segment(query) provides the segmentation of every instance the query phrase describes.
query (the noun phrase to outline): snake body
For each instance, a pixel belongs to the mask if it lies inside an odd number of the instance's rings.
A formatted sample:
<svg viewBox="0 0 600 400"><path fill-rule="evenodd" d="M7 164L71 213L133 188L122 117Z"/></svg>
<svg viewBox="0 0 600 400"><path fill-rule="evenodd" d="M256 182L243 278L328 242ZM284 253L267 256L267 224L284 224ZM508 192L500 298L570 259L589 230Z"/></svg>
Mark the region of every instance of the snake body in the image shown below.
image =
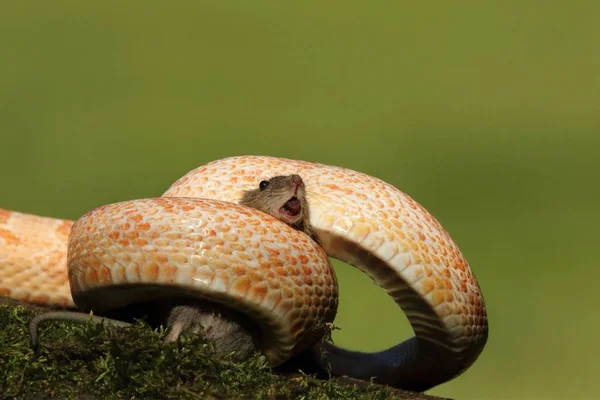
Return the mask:
<svg viewBox="0 0 600 400"><path fill-rule="evenodd" d="M388 293L406 314L416 336L387 350L373 353L354 352L323 343L333 374L369 379L403 389L425 390L458 376L475 362L487 342L488 328L485 304L478 283L460 249L434 217L409 196L384 181L350 169L310 162L263 156L241 156L219 159L194 169L175 182L160 198L134 200L98 207L74 222L0 210L0 294L29 302L103 311L139 300L182 295L210 299L242 311L257 323L264 338L262 351L274 366L314 344L324 331L323 326L334 319L337 308L338 284L328 256L357 267ZM266 214L237 204L244 191L254 189L263 178L298 173L305 182L311 223L319 239L319 246L303 233Z"/></svg>

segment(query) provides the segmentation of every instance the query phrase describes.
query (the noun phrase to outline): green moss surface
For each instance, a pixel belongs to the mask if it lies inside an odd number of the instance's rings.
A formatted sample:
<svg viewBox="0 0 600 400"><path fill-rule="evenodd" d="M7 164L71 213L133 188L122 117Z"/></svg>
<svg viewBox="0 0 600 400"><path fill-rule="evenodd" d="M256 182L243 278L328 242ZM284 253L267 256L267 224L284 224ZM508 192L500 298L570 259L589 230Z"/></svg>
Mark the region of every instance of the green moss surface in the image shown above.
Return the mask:
<svg viewBox="0 0 600 400"><path fill-rule="evenodd" d="M269 399L287 398L294 399L434 399L432 397L417 393L404 392L371 383L340 378L322 380L300 373L280 375L273 372L258 355L243 362L213 356L210 344L197 335L183 335L179 343L163 344L162 339L165 333L162 329L152 329L142 321L128 328L111 329L95 323L48 322L39 327L40 345L36 352L30 345L27 327L29 321L41 309L4 299L0 304L0 397L26 399L33 398L122 399L219 399L224 398Z"/></svg>

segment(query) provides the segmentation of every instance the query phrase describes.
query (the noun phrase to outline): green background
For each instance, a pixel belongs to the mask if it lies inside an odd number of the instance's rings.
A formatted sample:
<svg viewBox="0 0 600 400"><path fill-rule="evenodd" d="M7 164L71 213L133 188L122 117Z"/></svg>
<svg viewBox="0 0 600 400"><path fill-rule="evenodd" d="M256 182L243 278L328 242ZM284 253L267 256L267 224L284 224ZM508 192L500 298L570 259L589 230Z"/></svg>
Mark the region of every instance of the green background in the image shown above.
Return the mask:
<svg viewBox="0 0 600 400"><path fill-rule="evenodd" d="M4 2L0 14L0 208L73 219L95 206L128 199L159 196L172 182L192 168L218 158L243 154L264 154L341 165L382 178L409 194L436 216L460 246L479 279L489 310L490 338L481 358L462 376L428 392L463 399L513 399L592 398L600 392L598 329L598 249L600 146L600 2L587 1L560 2L524 1L411 3L394 1L263 2L203 1L156 2ZM352 268L336 263L341 289L337 343L363 350L379 350L413 335L403 314L376 286Z"/></svg>

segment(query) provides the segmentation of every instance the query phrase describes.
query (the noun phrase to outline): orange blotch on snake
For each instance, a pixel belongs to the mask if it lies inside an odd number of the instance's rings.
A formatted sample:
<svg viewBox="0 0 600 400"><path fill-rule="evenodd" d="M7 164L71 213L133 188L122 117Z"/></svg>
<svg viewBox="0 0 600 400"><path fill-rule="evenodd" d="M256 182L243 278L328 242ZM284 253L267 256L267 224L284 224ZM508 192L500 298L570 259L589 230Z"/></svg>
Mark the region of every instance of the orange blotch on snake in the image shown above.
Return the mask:
<svg viewBox="0 0 600 400"><path fill-rule="evenodd" d="M234 281L232 287L232 289L234 293L243 294L247 293L251 286L251 281L245 276L238 276Z"/></svg>
<svg viewBox="0 0 600 400"><path fill-rule="evenodd" d="M309 260L307 256L303 254L300 254L298 257L301 263L303 264L307 264Z"/></svg>
<svg viewBox="0 0 600 400"><path fill-rule="evenodd" d="M323 294L323 291L319 285L315 285L317 286L314 286L314 294L320 298Z"/></svg>
<svg viewBox="0 0 600 400"><path fill-rule="evenodd" d="M162 238L158 238L154 241L154 245L158 247L166 247L170 245L170 241L167 239L160 237Z"/></svg>
<svg viewBox="0 0 600 400"><path fill-rule="evenodd" d="M455 263L455 268L460 270L461 271L465 271L466 267L464 262L461 257L461 260L460 258L456 264Z"/></svg>
<svg viewBox="0 0 600 400"><path fill-rule="evenodd" d="M229 246L230 254L236 251L240 254L244 252L246 250L246 246L242 243L240 243L237 241L233 241L229 243Z"/></svg>
<svg viewBox="0 0 600 400"><path fill-rule="evenodd" d="M17 245L20 243L20 239L10 231L5 229L0 229L0 239L1 239L5 240L8 244L13 245Z"/></svg>
<svg viewBox="0 0 600 400"><path fill-rule="evenodd" d="M100 267L101 264L99 260L95 258L91 259L88 259L87 262L87 267L92 269L93 270L99 267Z"/></svg>
<svg viewBox="0 0 600 400"><path fill-rule="evenodd" d="M103 284L108 284L112 282L112 278L111 276L110 269L104 266L99 268L98 281Z"/></svg>
<svg viewBox="0 0 600 400"><path fill-rule="evenodd" d="M224 244L226 240L229 243L235 243L239 241L239 237L235 234L230 233L226 233L223 235L224 239L220 239L220 244Z"/></svg>
<svg viewBox="0 0 600 400"><path fill-rule="evenodd" d="M450 279L446 278L447 279L443 279L444 285L446 289L451 289L453 288L452 281Z"/></svg>
<svg viewBox="0 0 600 400"><path fill-rule="evenodd" d="M186 255L178 254L174 254L171 256L171 260L176 263L181 264L187 264L188 262L188 257L184 256Z"/></svg>
<svg viewBox="0 0 600 400"><path fill-rule="evenodd" d="M181 206L181 209L184 211L191 211L195 209L196 208L195 205L189 204L185 204Z"/></svg>
<svg viewBox="0 0 600 400"><path fill-rule="evenodd" d="M0 223L4 224L7 223L8 220L12 214L12 212L2 209L0 209Z"/></svg>
<svg viewBox="0 0 600 400"><path fill-rule="evenodd" d="M152 259L157 262L160 263L164 263L168 260L166 256L162 254L158 253L153 253L152 255Z"/></svg>
<svg viewBox="0 0 600 400"><path fill-rule="evenodd" d="M268 290L267 286L263 283L264 284L257 284L252 287L249 294L254 300L261 301L264 299L268 291Z"/></svg>
<svg viewBox="0 0 600 400"><path fill-rule="evenodd" d="M254 285L255 284L264 281L264 278L263 274L258 272L254 270L250 270L247 274L247 275Z"/></svg>
<svg viewBox="0 0 600 400"><path fill-rule="evenodd" d="M276 249L267 249L267 251L271 257L279 257L280 251Z"/></svg>
<svg viewBox="0 0 600 400"><path fill-rule="evenodd" d="M281 290L282 294L285 298L290 299L294 297L294 291L290 288L286 286L287 287L282 287Z"/></svg>
<svg viewBox="0 0 600 400"><path fill-rule="evenodd" d="M174 248L181 249L185 248L188 246L189 242L185 240L174 240L172 244Z"/></svg>
<svg viewBox="0 0 600 400"><path fill-rule="evenodd" d="M341 189L338 185L334 184L330 184L332 183L328 184L322 185L326 188L333 190L341 190Z"/></svg>
<svg viewBox="0 0 600 400"><path fill-rule="evenodd" d="M86 281L89 283L94 283L94 284L98 282L98 275L96 270L94 269L88 269L86 274L87 276Z"/></svg>
<svg viewBox="0 0 600 400"><path fill-rule="evenodd" d="M426 294L432 291L434 288L435 287L433 279L429 278L425 278L421 283L422 289L423 294Z"/></svg>
<svg viewBox="0 0 600 400"><path fill-rule="evenodd" d="M279 280L274 280L274 274L271 272L273 271L269 271L268 270L267 275L269 286L273 289L279 289L281 288L281 284Z"/></svg>
<svg viewBox="0 0 600 400"><path fill-rule="evenodd" d="M164 233L172 231L173 227L172 225L168 224L159 224L155 229L160 232Z"/></svg>
<svg viewBox="0 0 600 400"><path fill-rule="evenodd" d="M271 259L266 262L261 262L261 268L263 268L263 269L271 267L272 269L273 267L276 268L283 267L284 263L283 260L279 258L274 258L276 259Z"/></svg>
<svg viewBox="0 0 600 400"><path fill-rule="evenodd" d="M432 304L434 307L437 306L443 302L444 302L445 298L444 293L442 290L434 290L432 293Z"/></svg>
<svg viewBox="0 0 600 400"><path fill-rule="evenodd" d="M418 268L415 272L415 278L418 279L422 277L424 273L424 269L422 268Z"/></svg>
<svg viewBox="0 0 600 400"><path fill-rule="evenodd" d="M236 220L238 221L233 221L232 224L234 226L241 229L246 227L246 223L244 220L240 219Z"/></svg>
<svg viewBox="0 0 600 400"><path fill-rule="evenodd" d="M236 214L228 213L227 216L229 220L236 220L240 218L240 215Z"/></svg>
<svg viewBox="0 0 600 400"><path fill-rule="evenodd" d="M123 236L128 239L132 240L138 237L139 237L139 233L136 231L127 231L125 232L124 232Z"/></svg>
<svg viewBox="0 0 600 400"><path fill-rule="evenodd" d="M422 260L419 254L415 252L411 252L411 254L413 261L414 264L419 264L423 261Z"/></svg>
<svg viewBox="0 0 600 400"><path fill-rule="evenodd" d="M156 282L158 278L159 272L159 268L157 264L156 263L152 263L150 264L146 264L142 269L144 278L153 282Z"/></svg>
<svg viewBox="0 0 600 400"><path fill-rule="evenodd" d="M176 266L170 265L166 265L161 268L161 274L164 282L171 283L175 281L177 276L178 269Z"/></svg>
<svg viewBox="0 0 600 400"><path fill-rule="evenodd" d="M149 223L138 223L140 224L136 224L135 229L139 231L146 231L150 230L151 226Z"/></svg>
<svg viewBox="0 0 600 400"><path fill-rule="evenodd" d="M148 244L148 241L142 238L138 238L134 240L134 244L138 246L144 246Z"/></svg>
<svg viewBox="0 0 600 400"><path fill-rule="evenodd" d="M61 225L57 228L57 233L66 237L67 236L68 236L71 230L73 223L72 221L63 221Z"/></svg>
<svg viewBox="0 0 600 400"><path fill-rule="evenodd" d="M258 226L262 224L262 221L258 219L250 219L248 222L248 224L254 226Z"/></svg>
<svg viewBox="0 0 600 400"><path fill-rule="evenodd" d="M240 249L237 254L236 254L239 259L243 261L248 261L252 260L252 256L251 256L247 253L240 250L246 250L244 249Z"/></svg>

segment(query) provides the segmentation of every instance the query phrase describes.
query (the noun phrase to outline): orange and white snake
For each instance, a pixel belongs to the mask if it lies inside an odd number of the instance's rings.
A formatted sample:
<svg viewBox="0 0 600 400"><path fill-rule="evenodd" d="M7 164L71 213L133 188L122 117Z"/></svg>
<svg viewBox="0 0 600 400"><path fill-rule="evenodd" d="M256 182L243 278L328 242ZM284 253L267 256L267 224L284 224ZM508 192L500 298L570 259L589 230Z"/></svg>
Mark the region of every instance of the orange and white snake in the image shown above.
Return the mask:
<svg viewBox="0 0 600 400"><path fill-rule="evenodd" d="M337 308L337 281L328 256L357 267L388 293L406 314L416 336L388 349L377 353L352 352L326 343L327 355L333 374L375 380L402 389L425 390L460 375L477 359L487 341L488 327L485 305L478 282L457 245L438 221L413 199L388 183L368 175L337 166L265 156L241 156L216 160L192 170L173 184L160 198L125 201L93 209L74 222L4 210L0 210L0 294L31 303L79 308L98 312L156 296L183 293L220 302L244 312L257 322L266 338L262 352L274 367L298 352L315 345L324 323L334 320ZM303 233L262 212L236 204L245 190L253 189L266 177L298 173L305 182L311 222L320 240L320 246Z"/></svg>

